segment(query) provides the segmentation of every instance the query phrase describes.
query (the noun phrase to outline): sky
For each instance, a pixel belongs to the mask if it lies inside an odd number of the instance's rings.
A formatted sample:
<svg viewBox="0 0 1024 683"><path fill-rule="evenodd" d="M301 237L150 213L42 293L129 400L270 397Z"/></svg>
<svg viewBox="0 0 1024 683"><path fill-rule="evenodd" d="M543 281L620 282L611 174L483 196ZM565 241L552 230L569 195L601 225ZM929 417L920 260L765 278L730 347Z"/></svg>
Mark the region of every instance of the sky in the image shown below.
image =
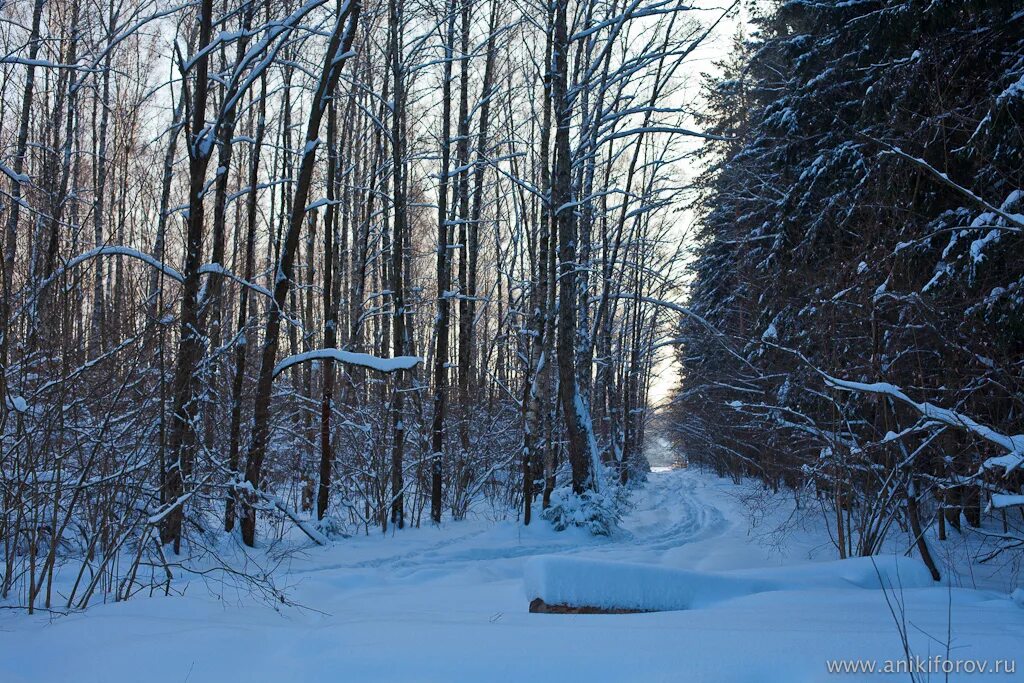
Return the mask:
<svg viewBox="0 0 1024 683"><path fill-rule="evenodd" d="M730 16L722 20L710 36L688 59L685 66L683 98L692 101L698 97L702 74L716 72L713 63L720 60L728 53L732 38L738 27L746 22L746 13L741 6ZM656 409L666 405L679 381L678 369L673 358L673 347L662 347L655 365L649 395L649 404ZM681 210L675 230L677 238L684 241L688 239L693 218L692 212ZM689 158L682 163L687 164L682 170L686 177L691 178L698 174L697 160ZM724 8L708 5L709 11L701 13L709 20L714 20Z"/></svg>

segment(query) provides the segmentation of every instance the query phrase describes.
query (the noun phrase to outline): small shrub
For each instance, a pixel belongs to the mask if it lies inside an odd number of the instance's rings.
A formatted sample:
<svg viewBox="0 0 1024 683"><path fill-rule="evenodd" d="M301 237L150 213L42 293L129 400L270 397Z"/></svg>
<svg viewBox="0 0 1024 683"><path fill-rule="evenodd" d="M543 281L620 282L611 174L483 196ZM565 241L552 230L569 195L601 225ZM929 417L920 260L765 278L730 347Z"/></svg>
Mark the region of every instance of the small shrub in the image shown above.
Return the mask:
<svg viewBox="0 0 1024 683"><path fill-rule="evenodd" d="M615 486L604 492L586 491L578 496L573 493L571 487L565 486L552 491L551 504L541 515L559 532L573 526L585 528L593 534L600 536L608 536L617 528L628 499L628 492L623 487Z"/></svg>

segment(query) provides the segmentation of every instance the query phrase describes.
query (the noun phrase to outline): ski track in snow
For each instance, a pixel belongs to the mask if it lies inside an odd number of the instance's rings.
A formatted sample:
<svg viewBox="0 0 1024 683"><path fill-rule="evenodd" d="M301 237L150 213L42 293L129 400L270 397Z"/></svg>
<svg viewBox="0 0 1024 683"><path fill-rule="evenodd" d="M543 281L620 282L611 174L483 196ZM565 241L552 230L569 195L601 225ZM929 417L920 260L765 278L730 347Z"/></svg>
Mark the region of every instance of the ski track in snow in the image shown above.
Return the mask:
<svg viewBox="0 0 1024 683"><path fill-rule="evenodd" d="M464 564L521 558L538 554L581 554L605 556L625 552L634 557L639 552L648 554L678 548L687 543L713 535L729 525L720 510L695 497L695 480L664 474L652 474L647 485L634 493L635 505L624 518L616 535L609 539L588 539L590 544L570 543L528 543L494 547L487 528L451 537L425 547L366 560L316 566L297 573L321 574L325 572L383 568L400 575L410 568L419 571L441 566L453 571ZM408 533L403 531L393 538L393 549L400 550ZM539 519L533 523L539 527L547 523Z"/></svg>
<svg viewBox="0 0 1024 683"><path fill-rule="evenodd" d="M711 536L722 531L729 525L720 509L709 504L696 495L696 479L675 476L671 473L651 474L648 485L638 493L638 505L623 521L624 528L632 532L631 543L652 551L661 551L678 548L685 544Z"/></svg>

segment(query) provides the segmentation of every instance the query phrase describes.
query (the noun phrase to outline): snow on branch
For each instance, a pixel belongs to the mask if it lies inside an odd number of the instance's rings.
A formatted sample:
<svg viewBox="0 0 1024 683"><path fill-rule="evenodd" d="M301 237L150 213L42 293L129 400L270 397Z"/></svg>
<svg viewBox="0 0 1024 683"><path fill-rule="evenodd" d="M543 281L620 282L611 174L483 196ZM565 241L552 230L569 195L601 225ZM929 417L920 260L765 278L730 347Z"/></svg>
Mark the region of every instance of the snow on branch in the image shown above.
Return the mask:
<svg viewBox="0 0 1024 683"><path fill-rule="evenodd" d="M842 390L876 394L888 396L910 407L929 420L968 431L983 439L1008 451L1005 455L987 459L978 472L999 467L1007 474L1024 464L1024 434L1012 435L1005 435L977 422L968 416L953 410L939 407L927 402L917 402L909 397L899 388L891 384L882 382L872 383L864 383L838 379L818 370L828 385Z"/></svg>
<svg viewBox="0 0 1024 683"><path fill-rule="evenodd" d="M329 545L329 540L321 532L304 520L279 497L265 492L259 491L258 495L272 505L291 520L296 526L312 540L319 545Z"/></svg>
<svg viewBox="0 0 1024 683"><path fill-rule="evenodd" d="M1002 509L1012 507L1024 507L1024 495L1010 494L1003 494L997 493L991 495L991 507L997 509Z"/></svg>
<svg viewBox="0 0 1024 683"><path fill-rule="evenodd" d="M606 143L620 138L649 133L662 133L700 138L708 140L723 141L729 141L734 139L727 136L701 132L685 128L674 126L645 126L614 132L609 134L600 139L597 144L598 148Z"/></svg>
<svg viewBox="0 0 1024 683"><path fill-rule="evenodd" d="M0 64L8 64L39 67L49 69L65 69L77 71L84 71L94 73L99 69L92 69L79 64L71 64L55 62L43 59L34 59L12 55L0 57Z"/></svg>
<svg viewBox="0 0 1024 683"><path fill-rule="evenodd" d="M268 298L273 299L273 294L268 289L244 279L217 263L209 263L201 266L197 271L201 274L215 274L232 280Z"/></svg>
<svg viewBox="0 0 1024 683"><path fill-rule="evenodd" d="M1011 226L1015 225L1019 228L1024 228L1024 215L1011 213L990 203L967 188L952 180L947 174L940 171L923 159L911 155L896 147L881 141L874 141L886 148L885 153L892 154L910 162L923 169L941 182L987 210L1003 218Z"/></svg>
<svg viewBox="0 0 1024 683"><path fill-rule="evenodd" d="M180 283L184 282L184 277L180 272L146 253L129 247L104 245L87 251L69 260L61 269L56 272L47 280L41 284L40 288L44 287L62 273L96 257L107 255L117 255L126 256L140 260L159 270L165 275Z"/></svg>
<svg viewBox="0 0 1024 683"><path fill-rule="evenodd" d="M185 277L181 272L150 255L130 247L122 246L105 245L89 250L67 261L62 268L58 269L48 278L40 283L39 290L44 289L63 273L89 260L102 256L114 255L130 257L141 261L158 270L165 275L180 283L184 283ZM273 298L272 293L266 288L246 280L228 270L221 265L212 263L200 266L198 270L200 274L218 275L232 280L268 298Z"/></svg>
<svg viewBox="0 0 1024 683"><path fill-rule="evenodd" d="M240 495L258 498L279 511L291 520L299 530L317 544L323 546L329 544L329 539L316 528L292 509L278 496L256 488L248 480L232 484L231 488Z"/></svg>
<svg viewBox="0 0 1024 683"><path fill-rule="evenodd" d="M0 162L0 172L8 176L13 181L18 184L26 184L30 182L30 178L27 174L17 173L12 169Z"/></svg>
<svg viewBox="0 0 1024 683"><path fill-rule="evenodd" d="M417 356L400 356L392 358L381 358L370 354L346 351L332 348L327 348L305 352L287 357L275 366L273 373L275 377L285 370L293 366L307 361L326 360L332 360L343 364L357 366L385 373L390 373L405 370L411 370L424 360Z"/></svg>
<svg viewBox="0 0 1024 683"><path fill-rule="evenodd" d="M1006 435L976 421L963 413L924 402L913 401L901 388L886 382L866 383L840 379L832 376L817 367L799 351L769 342L764 342L769 346L794 355L815 372L822 377L826 385L844 391L867 393L887 396L910 407L927 420L967 431L1005 450L1005 454L988 458L982 464L975 476L979 476L988 470L999 468L1007 475L1024 465L1024 434Z"/></svg>

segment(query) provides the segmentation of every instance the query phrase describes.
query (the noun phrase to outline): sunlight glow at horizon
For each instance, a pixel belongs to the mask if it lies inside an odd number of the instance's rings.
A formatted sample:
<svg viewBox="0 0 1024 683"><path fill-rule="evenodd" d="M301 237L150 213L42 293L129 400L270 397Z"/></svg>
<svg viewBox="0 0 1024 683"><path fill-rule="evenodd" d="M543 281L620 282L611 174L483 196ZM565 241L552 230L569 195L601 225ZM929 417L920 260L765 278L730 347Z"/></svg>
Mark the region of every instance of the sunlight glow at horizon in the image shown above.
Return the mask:
<svg viewBox="0 0 1024 683"><path fill-rule="evenodd" d="M724 18L704 43L699 46L687 61L686 70L682 77L684 101L699 104L702 74L717 72L714 63L724 58L729 52L732 39L739 27L747 22L745 10L740 5L732 16ZM680 379L675 361L672 347L664 347L657 351L648 394L649 407L659 409L667 404ZM677 236L680 241L687 241L694 218L689 211L680 212L680 220L676 227ZM692 179L699 171L695 159L689 158L683 162L682 172L686 180ZM681 285L685 285L689 274L688 269L685 265ZM709 17L716 16L712 8L708 8Z"/></svg>

